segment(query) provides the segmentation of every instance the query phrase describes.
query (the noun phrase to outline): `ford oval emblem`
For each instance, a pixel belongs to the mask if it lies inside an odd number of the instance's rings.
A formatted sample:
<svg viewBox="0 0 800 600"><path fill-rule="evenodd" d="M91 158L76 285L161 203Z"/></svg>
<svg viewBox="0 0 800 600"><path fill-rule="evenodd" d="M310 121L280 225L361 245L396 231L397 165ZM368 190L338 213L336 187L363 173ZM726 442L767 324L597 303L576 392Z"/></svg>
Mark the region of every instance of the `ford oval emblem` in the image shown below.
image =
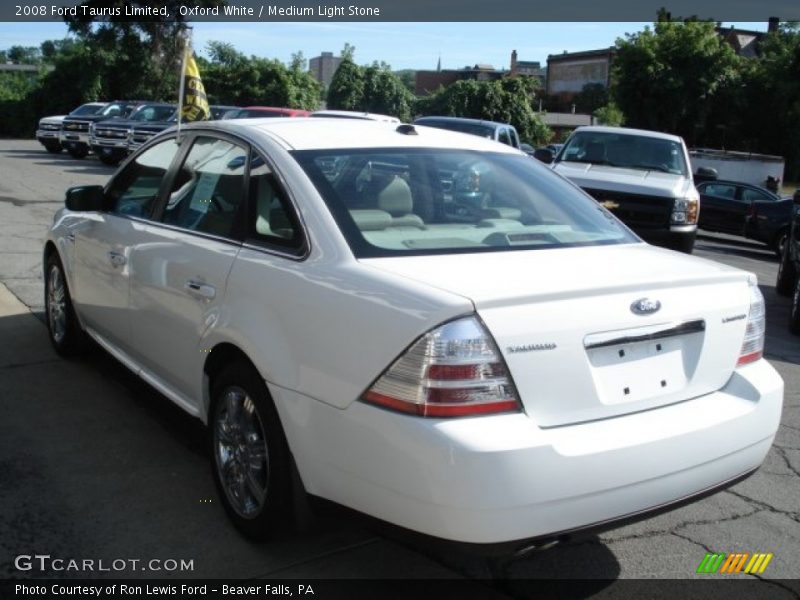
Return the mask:
<svg viewBox="0 0 800 600"><path fill-rule="evenodd" d="M634 314L641 315L648 315L657 312L661 307L660 301L647 298L642 298L632 303L631 309Z"/></svg>

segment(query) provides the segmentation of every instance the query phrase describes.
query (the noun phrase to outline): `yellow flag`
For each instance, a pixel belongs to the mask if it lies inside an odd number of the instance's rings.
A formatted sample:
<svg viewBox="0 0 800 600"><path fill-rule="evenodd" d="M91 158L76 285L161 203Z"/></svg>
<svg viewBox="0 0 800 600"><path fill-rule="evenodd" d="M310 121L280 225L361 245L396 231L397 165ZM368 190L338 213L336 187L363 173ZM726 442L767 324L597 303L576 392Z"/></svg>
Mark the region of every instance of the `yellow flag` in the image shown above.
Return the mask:
<svg viewBox="0 0 800 600"><path fill-rule="evenodd" d="M183 105L181 113L183 122L189 122L201 120L208 120L210 117L210 111L204 87L200 77L199 70L193 54L190 49L186 49L187 54L185 62L185 69L183 74L184 80L184 92Z"/></svg>

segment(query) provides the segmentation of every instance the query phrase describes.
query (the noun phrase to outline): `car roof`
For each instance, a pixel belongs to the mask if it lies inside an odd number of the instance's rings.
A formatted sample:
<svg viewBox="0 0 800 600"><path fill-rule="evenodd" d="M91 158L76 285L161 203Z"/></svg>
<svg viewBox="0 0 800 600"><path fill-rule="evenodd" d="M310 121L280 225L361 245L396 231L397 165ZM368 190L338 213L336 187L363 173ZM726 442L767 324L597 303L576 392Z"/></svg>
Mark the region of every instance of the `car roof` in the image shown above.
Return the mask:
<svg viewBox="0 0 800 600"><path fill-rule="evenodd" d="M412 122L421 124L437 122L440 123L467 123L487 126L492 128L505 127L510 127L510 124L506 123L478 119L457 117L441 116L424 116L416 119Z"/></svg>
<svg viewBox="0 0 800 600"><path fill-rule="evenodd" d="M628 135L635 135L660 139L664 139L681 143L683 138L676 135L649 130L608 126L580 126L573 131L577 133L582 131Z"/></svg>
<svg viewBox="0 0 800 600"><path fill-rule="evenodd" d="M194 123L183 126L186 130L201 128L213 129L256 138L263 136L276 141L289 150L380 148L452 148L499 153L522 154L519 150L478 136L423 126L403 125L379 121L335 118L294 119L290 118L255 118L251 119L235 119ZM402 132L413 131L416 135Z"/></svg>

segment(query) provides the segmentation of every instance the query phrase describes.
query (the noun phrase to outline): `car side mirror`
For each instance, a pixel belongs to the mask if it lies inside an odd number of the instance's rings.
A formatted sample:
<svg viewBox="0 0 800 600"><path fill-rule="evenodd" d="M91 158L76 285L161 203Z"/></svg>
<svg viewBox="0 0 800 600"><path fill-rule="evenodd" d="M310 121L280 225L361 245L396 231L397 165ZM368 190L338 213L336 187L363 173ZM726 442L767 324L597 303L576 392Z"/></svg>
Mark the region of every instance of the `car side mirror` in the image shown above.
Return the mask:
<svg viewBox="0 0 800 600"><path fill-rule="evenodd" d="M69 188L66 193L65 204L67 210L83 212L104 210L105 204L105 198L104 187L97 185L80 186Z"/></svg>
<svg viewBox="0 0 800 600"><path fill-rule="evenodd" d="M519 149L527 154L532 156L535 154L535 150L530 144L524 143L520 143L519 148Z"/></svg>
<svg viewBox="0 0 800 600"><path fill-rule="evenodd" d="M547 164L551 164L554 159L554 155L552 151L548 149L544 148L540 148L535 150L533 156L540 161Z"/></svg>

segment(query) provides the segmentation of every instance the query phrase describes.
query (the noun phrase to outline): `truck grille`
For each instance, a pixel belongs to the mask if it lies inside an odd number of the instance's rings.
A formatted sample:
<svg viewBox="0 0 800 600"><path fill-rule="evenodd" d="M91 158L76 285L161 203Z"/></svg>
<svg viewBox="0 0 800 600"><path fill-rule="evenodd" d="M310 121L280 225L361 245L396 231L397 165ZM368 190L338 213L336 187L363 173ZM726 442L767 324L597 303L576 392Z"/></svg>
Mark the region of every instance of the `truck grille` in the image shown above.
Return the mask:
<svg viewBox="0 0 800 600"><path fill-rule="evenodd" d="M80 132L88 132L89 128L90 122L86 121L69 121L65 120L62 127L64 131L77 133Z"/></svg>
<svg viewBox="0 0 800 600"><path fill-rule="evenodd" d="M94 132L94 136L99 139L103 139L116 140L126 139L128 135L128 129L110 128L95 128Z"/></svg>
<svg viewBox="0 0 800 600"><path fill-rule="evenodd" d="M585 191L601 204L611 211L614 215L634 230L638 228L644 229L669 228L670 224L670 219L674 204L674 198L625 193L621 192L584 188Z"/></svg>

